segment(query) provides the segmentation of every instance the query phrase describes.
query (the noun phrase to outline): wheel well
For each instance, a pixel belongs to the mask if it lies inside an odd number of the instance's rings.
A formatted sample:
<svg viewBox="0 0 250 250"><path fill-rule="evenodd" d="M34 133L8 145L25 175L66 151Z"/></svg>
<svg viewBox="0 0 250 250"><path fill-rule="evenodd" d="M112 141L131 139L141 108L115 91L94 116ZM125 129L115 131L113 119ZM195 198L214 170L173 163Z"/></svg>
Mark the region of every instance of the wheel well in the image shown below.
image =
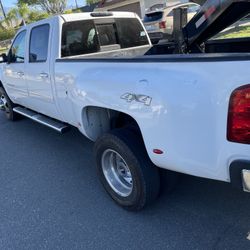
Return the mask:
<svg viewBox="0 0 250 250"><path fill-rule="evenodd" d="M110 109L92 106L88 106L83 109L82 114L82 123L86 133L88 137L94 141L103 134L111 130L118 128L129 127L140 134L140 129L138 124L135 119L131 116L125 113L118 111Z"/></svg>

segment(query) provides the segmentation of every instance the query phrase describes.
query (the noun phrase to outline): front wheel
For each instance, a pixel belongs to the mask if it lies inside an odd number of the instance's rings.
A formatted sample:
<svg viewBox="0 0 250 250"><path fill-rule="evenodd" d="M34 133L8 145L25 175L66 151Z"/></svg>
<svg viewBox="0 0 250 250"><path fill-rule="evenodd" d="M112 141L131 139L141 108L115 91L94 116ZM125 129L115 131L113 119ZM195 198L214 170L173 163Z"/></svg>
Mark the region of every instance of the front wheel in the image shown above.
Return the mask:
<svg viewBox="0 0 250 250"><path fill-rule="evenodd" d="M8 120L14 121L18 119L19 115L13 111L13 109L15 106L9 98L5 90L1 87L0 88L0 109L4 111L5 111L6 116Z"/></svg>
<svg viewBox="0 0 250 250"><path fill-rule="evenodd" d="M159 193L160 181L158 169L153 164L150 160L146 152L142 139L131 130L127 129L118 129L104 135L95 142L95 155L98 174L103 185L106 190L116 203L124 208L136 211L141 209L155 200Z"/></svg>

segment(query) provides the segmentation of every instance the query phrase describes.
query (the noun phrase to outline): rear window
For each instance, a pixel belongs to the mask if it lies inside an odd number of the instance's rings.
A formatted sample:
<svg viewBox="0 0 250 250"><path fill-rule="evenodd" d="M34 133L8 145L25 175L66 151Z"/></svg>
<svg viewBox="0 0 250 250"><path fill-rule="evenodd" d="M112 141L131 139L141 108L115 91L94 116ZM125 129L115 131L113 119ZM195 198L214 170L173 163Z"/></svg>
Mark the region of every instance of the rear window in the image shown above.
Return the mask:
<svg viewBox="0 0 250 250"><path fill-rule="evenodd" d="M157 21L161 19L162 19L163 15L163 12L161 11L157 12L149 13L145 14L145 16L143 22L146 22L144 23L149 22Z"/></svg>
<svg viewBox="0 0 250 250"><path fill-rule="evenodd" d="M126 48L140 46L144 45L148 45L149 42L145 32L141 24L138 20L133 18L129 19L125 19L125 21L122 17L122 19L116 19L116 24L119 42L121 48Z"/></svg>
<svg viewBox="0 0 250 250"><path fill-rule="evenodd" d="M111 23L109 24L100 24L96 25L98 33L99 41L100 45L102 46L106 46L111 45L118 44L117 31L116 33L115 23Z"/></svg>
<svg viewBox="0 0 250 250"><path fill-rule="evenodd" d="M90 20L70 22L63 24L61 47L61 57L72 56L93 53L104 51L109 51L116 49L121 49L145 45L149 43L145 32L141 24L137 19L133 18L119 18L115 19L105 20L105 23L103 23L99 20Z"/></svg>
<svg viewBox="0 0 250 250"><path fill-rule="evenodd" d="M83 21L69 22L64 24L63 27L62 33L61 50L61 57L71 56L83 54L93 53L99 51L99 44L98 42L96 29L93 21L91 20L86 20L88 21Z"/></svg>

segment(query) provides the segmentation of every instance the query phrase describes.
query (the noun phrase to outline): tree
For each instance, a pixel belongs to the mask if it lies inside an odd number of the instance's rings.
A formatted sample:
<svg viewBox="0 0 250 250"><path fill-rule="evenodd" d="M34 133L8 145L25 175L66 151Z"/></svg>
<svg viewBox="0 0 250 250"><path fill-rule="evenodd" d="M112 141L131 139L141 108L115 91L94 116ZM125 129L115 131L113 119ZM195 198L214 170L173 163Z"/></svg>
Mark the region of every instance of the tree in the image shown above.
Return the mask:
<svg viewBox="0 0 250 250"><path fill-rule="evenodd" d="M14 36L16 31L14 31L16 30L12 28L6 29L5 28L3 29L0 28L0 41L6 40L8 39L12 39Z"/></svg>
<svg viewBox="0 0 250 250"><path fill-rule="evenodd" d="M21 3L17 5L19 6L10 9L6 16L6 19L0 21L0 41L12 38L19 27L21 20L23 20L27 23L29 23L37 21L49 17L49 14L45 12L38 11L31 8L26 4Z"/></svg>
<svg viewBox="0 0 250 250"><path fill-rule="evenodd" d="M16 24L18 20L18 12L17 8L13 8L7 13L5 21L8 27L13 27L11 28L15 27Z"/></svg>
<svg viewBox="0 0 250 250"><path fill-rule="evenodd" d="M42 12L42 13L38 11L34 11L36 10L32 11L31 11L28 16L28 20L25 22L30 23L37 21L48 18L49 16L49 14L45 12Z"/></svg>
<svg viewBox="0 0 250 250"><path fill-rule="evenodd" d="M27 21L28 17L29 13L30 15L31 9L30 11L29 7L27 3L21 3L23 4L19 4L17 10L20 16L23 20Z"/></svg>
<svg viewBox="0 0 250 250"><path fill-rule="evenodd" d="M67 0L18 0L18 5L21 4L25 3L32 6L39 6L45 11L50 14L61 14L65 11L67 4Z"/></svg>

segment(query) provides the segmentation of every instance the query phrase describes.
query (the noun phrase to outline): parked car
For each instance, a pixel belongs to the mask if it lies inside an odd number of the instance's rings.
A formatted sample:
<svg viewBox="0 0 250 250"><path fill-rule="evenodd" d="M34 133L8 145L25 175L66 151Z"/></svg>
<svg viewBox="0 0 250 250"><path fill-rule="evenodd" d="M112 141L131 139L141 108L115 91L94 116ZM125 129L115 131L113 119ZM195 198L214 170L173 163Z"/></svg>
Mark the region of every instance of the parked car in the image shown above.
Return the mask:
<svg viewBox="0 0 250 250"><path fill-rule="evenodd" d="M143 22L151 40L154 44L158 43L159 41L162 42L172 40L173 28L173 10L177 8L187 8L188 16L187 18L189 22L190 21L200 8L200 5L193 3L187 3L183 4L178 4L171 6L167 6L160 9L160 5L156 7L158 8L153 8L149 9L152 11L147 12L144 17Z"/></svg>

